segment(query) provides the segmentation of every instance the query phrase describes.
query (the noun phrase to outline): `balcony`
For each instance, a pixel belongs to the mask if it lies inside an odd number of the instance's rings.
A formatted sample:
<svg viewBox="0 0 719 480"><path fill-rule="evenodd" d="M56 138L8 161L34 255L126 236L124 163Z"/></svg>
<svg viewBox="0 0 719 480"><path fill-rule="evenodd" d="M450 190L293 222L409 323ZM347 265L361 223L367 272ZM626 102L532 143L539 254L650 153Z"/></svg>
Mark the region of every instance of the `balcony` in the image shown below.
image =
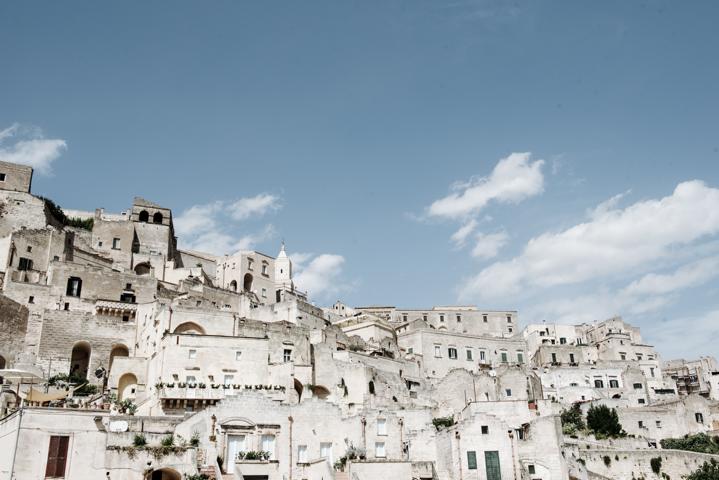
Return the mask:
<svg viewBox="0 0 719 480"><path fill-rule="evenodd" d="M112 316L127 316L130 318L134 318L137 310L137 304L125 302L109 300L102 300L100 299L95 302L95 309L97 314Z"/></svg>

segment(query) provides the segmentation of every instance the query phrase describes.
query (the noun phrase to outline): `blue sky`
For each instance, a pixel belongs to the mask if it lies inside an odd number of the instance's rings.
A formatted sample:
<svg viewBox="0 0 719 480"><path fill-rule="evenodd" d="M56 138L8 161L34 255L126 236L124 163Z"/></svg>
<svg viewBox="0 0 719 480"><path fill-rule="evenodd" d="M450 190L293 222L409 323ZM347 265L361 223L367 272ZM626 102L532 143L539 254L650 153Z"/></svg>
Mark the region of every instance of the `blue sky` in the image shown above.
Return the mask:
<svg viewBox="0 0 719 480"><path fill-rule="evenodd" d="M223 251L245 246L275 254L283 237L300 268L300 279L319 303L382 304L417 307L461 302L519 310L522 321L579 322L620 314L643 328L645 339L658 345L666 356L719 354L719 267L719 117L718 2L508 2L461 0L442 2L413 0L378 2L125 2L119 3L3 2L0 9L0 157L33 163L38 170L33 188L67 208L123 210L136 194L173 208L183 246Z"/></svg>

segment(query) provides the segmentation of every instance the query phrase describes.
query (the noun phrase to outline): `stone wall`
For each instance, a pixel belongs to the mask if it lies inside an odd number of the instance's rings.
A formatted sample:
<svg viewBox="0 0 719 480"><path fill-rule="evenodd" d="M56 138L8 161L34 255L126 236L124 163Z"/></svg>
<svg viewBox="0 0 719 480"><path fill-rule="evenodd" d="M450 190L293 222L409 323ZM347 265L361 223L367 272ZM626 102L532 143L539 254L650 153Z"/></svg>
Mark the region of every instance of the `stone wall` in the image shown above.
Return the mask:
<svg viewBox="0 0 719 480"><path fill-rule="evenodd" d="M27 328L29 312L27 308L3 295L0 294L0 357L1 355L0 363L4 363L3 368L9 368L14 362L16 356L23 351L25 335Z"/></svg>

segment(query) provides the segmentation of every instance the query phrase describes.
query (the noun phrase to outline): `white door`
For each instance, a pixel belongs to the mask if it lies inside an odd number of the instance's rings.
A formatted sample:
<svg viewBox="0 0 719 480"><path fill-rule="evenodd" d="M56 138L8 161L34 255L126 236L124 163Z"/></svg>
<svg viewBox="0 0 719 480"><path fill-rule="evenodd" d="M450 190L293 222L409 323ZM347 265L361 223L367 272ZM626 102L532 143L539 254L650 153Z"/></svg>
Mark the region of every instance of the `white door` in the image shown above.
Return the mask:
<svg viewBox="0 0 719 480"><path fill-rule="evenodd" d="M324 442L320 444L320 456L323 458L327 458L331 466L333 464L332 451L332 443L327 442L327 443Z"/></svg>
<svg viewBox="0 0 719 480"><path fill-rule="evenodd" d="M262 435L262 451L268 452L270 456L269 460L275 460L275 435Z"/></svg>

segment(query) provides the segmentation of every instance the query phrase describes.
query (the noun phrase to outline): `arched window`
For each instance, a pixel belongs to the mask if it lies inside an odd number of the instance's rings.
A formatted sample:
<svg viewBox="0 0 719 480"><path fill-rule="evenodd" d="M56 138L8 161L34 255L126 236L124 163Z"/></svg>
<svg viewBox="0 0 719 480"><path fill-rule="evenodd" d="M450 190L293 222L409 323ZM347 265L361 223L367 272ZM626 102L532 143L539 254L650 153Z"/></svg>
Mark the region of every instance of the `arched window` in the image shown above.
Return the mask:
<svg viewBox="0 0 719 480"><path fill-rule="evenodd" d="M312 391L314 396L320 399L325 399L330 395L330 391L325 387L320 385L314 385Z"/></svg>
<svg viewBox="0 0 719 480"><path fill-rule="evenodd" d="M173 333L195 334L204 335L205 333L204 329L200 326L193 322L186 322L181 324L176 327Z"/></svg>
<svg viewBox="0 0 719 480"><path fill-rule="evenodd" d="M149 220L149 213L145 210L144 210L139 213L139 221L142 222L148 222Z"/></svg>
<svg viewBox="0 0 719 480"><path fill-rule="evenodd" d="M87 375L89 367L91 354L91 347L89 343L83 341L75 344L72 350L71 356L70 375L71 377L75 377L79 379L87 379Z"/></svg>
<svg viewBox="0 0 719 480"><path fill-rule="evenodd" d="M149 275L151 271L151 266L148 262L144 262L135 266L134 270L136 275Z"/></svg>
<svg viewBox="0 0 719 480"><path fill-rule="evenodd" d="M294 388L298 395L298 402L301 398L302 394L304 388L301 382L296 378L293 379L293 384Z"/></svg>
<svg viewBox="0 0 719 480"><path fill-rule="evenodd" d="M153 223L158 224L162 224L163 220L163 216L161 212L156 212L153 216Z"/></svg>
<svg viewBox="0 0 719 480"><path fill-rule="evenodd" d="M247 292L251 292L252 290L253 277L251 274L247 273L244 277L243 286L243 290Z"/></svg>
<svg viewBox="0 0 719 480"><path fill-rule="evenodd" d="M112 348L110 355L108 370L112 369L113 362L116 357L129 357L129 348L124 345L117 345Z"/></svg>
<svg viewBox="0 0 719 480"><path fill-rule="evenodd" d="M131 373L126 373L119 378L118 385L118 393L117 395L119 400L132 399L136 398L137 383L137 379L135 375Z"/></svg>
<svg viewBox="0 0 719 480"><path fill-rule="evenodd" d="M229 286L231 290L236 292L237 290L237 282L236 280L232 280Z"/></svg>
<svg viewBox="0 0 719 480"><path fill-rule="evenodd" d="M66 295L74 297L80 297L81 293L82 284L82 280L78 277L69 277L67 282Z"/></svg>

